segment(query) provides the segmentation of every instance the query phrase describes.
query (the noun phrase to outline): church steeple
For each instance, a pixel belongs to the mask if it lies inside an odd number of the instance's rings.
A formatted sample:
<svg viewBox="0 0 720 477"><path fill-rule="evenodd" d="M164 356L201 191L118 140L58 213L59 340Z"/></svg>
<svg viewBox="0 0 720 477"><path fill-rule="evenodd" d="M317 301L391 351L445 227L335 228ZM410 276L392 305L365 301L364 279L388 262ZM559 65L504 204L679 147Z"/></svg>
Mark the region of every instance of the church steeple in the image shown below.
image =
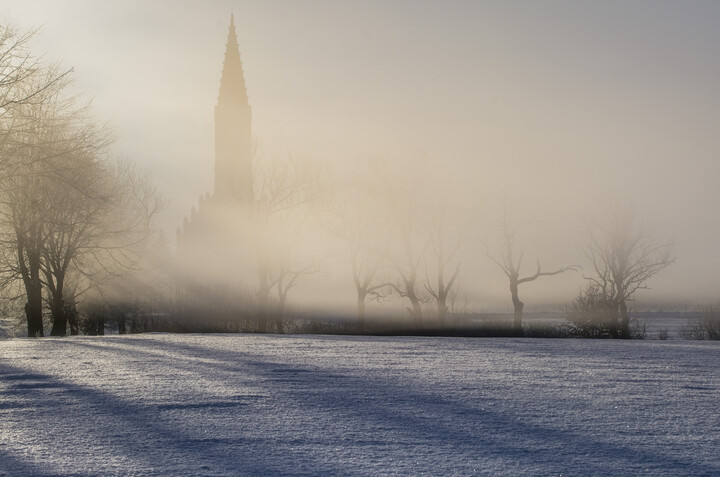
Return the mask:
<svg viewBox="0 0 720 477"><path fill-rule="evenodd" d="M230 101L238 101L244 104L249 104L243 69L239 51L236 32L234 22L234 15L231 14L229 30L226 46L220 85L218 101L222 101L226 99Z"/></svg>
<svg viewBox="0 0 720 477"><path fill-rule="evenodd" d="M251 144L252 136L252 115L247 93L244 75L236 34L233 15L231 14L230 24L221 77L217 104L215 108L215 196L218 200L239 202L247 205L253 201Z"/></svg>

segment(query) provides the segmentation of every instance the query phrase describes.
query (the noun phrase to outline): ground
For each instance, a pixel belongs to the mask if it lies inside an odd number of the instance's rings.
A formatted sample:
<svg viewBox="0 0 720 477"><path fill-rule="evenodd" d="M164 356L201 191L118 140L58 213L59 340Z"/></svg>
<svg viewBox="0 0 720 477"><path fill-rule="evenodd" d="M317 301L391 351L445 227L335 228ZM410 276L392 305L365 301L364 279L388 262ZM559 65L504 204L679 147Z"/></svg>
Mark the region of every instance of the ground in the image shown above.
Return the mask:
<svg viewBox="0 0 720 477"><path fill-rule="evenodd" d="M238 335L153 335L0 340L0 475L475 475L720 475L720 342L440 338Z"/></svg>

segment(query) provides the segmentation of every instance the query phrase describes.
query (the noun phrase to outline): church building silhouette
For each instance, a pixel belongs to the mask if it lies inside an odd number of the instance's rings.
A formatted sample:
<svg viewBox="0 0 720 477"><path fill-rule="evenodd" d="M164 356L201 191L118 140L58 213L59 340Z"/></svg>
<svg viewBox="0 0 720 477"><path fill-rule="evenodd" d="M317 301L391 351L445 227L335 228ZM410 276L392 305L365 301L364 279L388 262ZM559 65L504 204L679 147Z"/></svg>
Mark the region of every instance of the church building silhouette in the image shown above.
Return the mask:
<svg viewBox="0 0 720 477"><path fill-rule="evenodd" d="M214 117L215 140L214 191L201 196L197 208L193 207L189 216L184 219L182 228L178 228L175 267L176 285L175 300L176 306L175 315L191 329L207 326L227 330L229 321L236 322L239 314L247 314L251 306L250 292L252 287L248 270L256 265L252 252L252 231L248 230L253 210L252 110L249 103L243 68L238 45L233 15L231 15L218 96Z"/></svg>

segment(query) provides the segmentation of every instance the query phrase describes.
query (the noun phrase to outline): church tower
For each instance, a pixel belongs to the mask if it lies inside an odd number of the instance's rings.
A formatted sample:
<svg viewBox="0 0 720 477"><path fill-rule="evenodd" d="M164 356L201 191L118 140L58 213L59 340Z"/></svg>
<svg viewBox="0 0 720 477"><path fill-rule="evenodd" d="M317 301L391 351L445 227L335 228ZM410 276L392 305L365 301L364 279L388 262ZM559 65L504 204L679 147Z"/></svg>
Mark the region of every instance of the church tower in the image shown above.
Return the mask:
<svg viewBox="0 0 720 477"><path fill-rule="evenodd" d="M236 34L233 15L231 14L230 24L217 103L215 107L215 185L214 196L217 200L238 202L242 204L250 204L253 199L252 157L251 149L252 133L252 114L248 99L244 76Z"/></svg>
<svg viewBox="0 0 720 477"><path fill-rule="evenodd" d="M251 148L252 134L252 114L248 99L233 17L231 16L217 103L215 107L215 181L213 195L206 194L192 210L177 233L176 261L174 265L176 277L176 323L180 330L238 330L239 322L247 323L253 316L249 307L252 302L251 289L257 278L246 270L254 270L256 259L249 237L251 233L250 211L253 200L253 169Z"/></svg>

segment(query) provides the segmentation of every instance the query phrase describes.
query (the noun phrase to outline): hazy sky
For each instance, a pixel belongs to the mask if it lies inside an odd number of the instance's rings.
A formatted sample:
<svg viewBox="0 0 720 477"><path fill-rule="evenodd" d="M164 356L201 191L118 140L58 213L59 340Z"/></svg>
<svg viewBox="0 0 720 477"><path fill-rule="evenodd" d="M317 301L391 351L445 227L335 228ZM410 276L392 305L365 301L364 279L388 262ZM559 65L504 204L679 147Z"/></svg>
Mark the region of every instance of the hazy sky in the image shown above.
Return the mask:
<svg viewBox="0 0 720 477"><path fill-rule="evenodd" d="M440 2L422 1L32 1L0 1L0 19L21 28L44 25L33 42L34 50L75 70L75 88L94 101L96 116L112 125L118 138L114 151L148 168L170 202L163 224L170 229L179 225L198 195L213 188L213 117L230 12L234 11L258 146L264 151L322 158L336 164L360 163L371 157L425 158L456 182L470 208L480 211L481 226L473 240L493 238L481 228L496 223L503 197L508 197L527 230L526 244L550 267L582 259L577 247L584 221L621 199L631 201L658 240L673 240L677 263L651 283L652 289L639 296L643 302L713 303L720 292L720 2L635 1ZM489 297L504 291L502 277L480 254L464 267L480 270L465 279L466 293L478 302L495 303ZM552 287L564 287L565 295L538 282L527 287L526 301L570 301L581 284L576 277L559 279Z"/></svg>

